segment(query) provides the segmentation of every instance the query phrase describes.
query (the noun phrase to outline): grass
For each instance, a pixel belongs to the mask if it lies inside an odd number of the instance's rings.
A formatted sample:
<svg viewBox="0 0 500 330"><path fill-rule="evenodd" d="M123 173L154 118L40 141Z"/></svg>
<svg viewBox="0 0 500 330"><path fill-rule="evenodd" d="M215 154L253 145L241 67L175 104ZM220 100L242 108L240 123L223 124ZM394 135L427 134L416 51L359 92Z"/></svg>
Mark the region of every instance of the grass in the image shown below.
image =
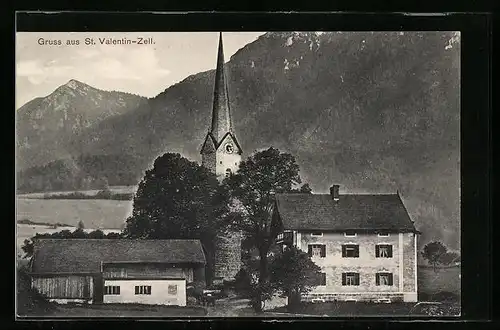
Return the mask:
<svg viewBox="0 0 500 330"><path fill-rule="evenodd" d="M461 279L460 277L461 267L446 267L438 268L435 273L432 267L422 267L418 266L418 292L427 295L433 295L440 292L450 292L457 295L460 295L461 287Z"/></svg>
<svg viewBox="0 0 500 330"><path fill-rule="evenodd" d="M57 305L56 309L46 316L55 317L138 317L200 317L205 316L207 312L204 308L191 306L186 307L176 306L145 305L133 304L112 304L92 305L94 304L84 305L69 304L67 305Z"/></svg>
<svg viewBox="0 0 500 330"><path fill-rule="evenodd" d="M421 308L409 315L416 303L407 303L403 302L386 304L382 303L358 302L326 302L324 303L303 303L294 309L292 313L315 316L313 315L333 317L376 317L387 316L392 317L429 316L428 312L426 308ZM456 316L457 304L450 303L442 305L445 311L441 316ZM286 307L281 307L270 310L270 312L290 313Z"/></svg>

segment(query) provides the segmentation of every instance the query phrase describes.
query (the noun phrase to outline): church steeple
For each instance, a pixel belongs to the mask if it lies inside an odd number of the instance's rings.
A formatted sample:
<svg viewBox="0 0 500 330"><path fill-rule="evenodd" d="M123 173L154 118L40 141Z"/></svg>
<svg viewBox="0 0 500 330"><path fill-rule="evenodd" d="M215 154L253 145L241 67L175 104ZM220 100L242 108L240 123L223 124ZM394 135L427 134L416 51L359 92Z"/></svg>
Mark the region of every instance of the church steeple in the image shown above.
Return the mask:
<svg viewBox="0 0 500 330"><path fill-rule="evenodd" d="M219 35L219 40L217 60L217 65L215 75L214 93L213 100L212 117L211 132L216 141L219 142L227 132L232 132L232 127L229 102L229 95L228 91L224 65L224 58L222 34L221 32Z"/></svg>
<svg viewBox="0 0 500 330"><path fill-rule="evenodd" d="M215 75L211 125L201 149L202 159L202 165L214 172L221 181L226 176L236 172L239 166L241 160L242 150L237 140L233 130L227 80L225 75L222 33L219 33L219 39L217 63Z"/></svg>

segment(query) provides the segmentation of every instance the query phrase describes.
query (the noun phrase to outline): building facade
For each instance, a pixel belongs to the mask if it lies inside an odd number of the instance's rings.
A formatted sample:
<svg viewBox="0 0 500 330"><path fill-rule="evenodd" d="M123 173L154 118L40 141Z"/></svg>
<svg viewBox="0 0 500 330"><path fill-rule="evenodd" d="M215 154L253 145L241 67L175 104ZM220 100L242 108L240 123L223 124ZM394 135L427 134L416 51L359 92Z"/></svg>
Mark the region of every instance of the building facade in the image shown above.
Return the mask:
<svg viewBox="0 0 500 330"><path fill-rule="evenodd" d="M242 158L242 150L235 135L232 123L228 89L227 84L224 65L224 58L222 38L222 34L220 34L219 41L213 100L211 125L201 148L202 161L202 165L207 168L216 175L219 181L237 171ZM215 253L214 278L215 281L232 281L241 267L241 249L242 233L238 231L233 231L226 234L222 234L218 236L215 245L216 249Z"/></svg>
<svg viewBox="0 0 500 330"><path fill-rule="evenodd" d="M302 301L359 301L392 302L400 301L411 302L417 301L417 241L418 233L405 208L399 194L381 195L339 195L339 186L332 186L330 194L321 195L311 194L281 194L276 196L276 202L273 212L273 227L277 235L277 243L283 246L294 246L308 253L313 261L321 268L321 275L312 291L302 297Z"/></svg>
<svg viewBox="0 0 500 330"><path fill-rule="evenodd" d="M121 239L39 239L35 243L33 256L30 263L30 273L32 280L32 287L50 300L62 303L72 302L93 303L132 303L186 306L186 283L205 280L205 258L200 242L196 240L143 240Z"/></svg>

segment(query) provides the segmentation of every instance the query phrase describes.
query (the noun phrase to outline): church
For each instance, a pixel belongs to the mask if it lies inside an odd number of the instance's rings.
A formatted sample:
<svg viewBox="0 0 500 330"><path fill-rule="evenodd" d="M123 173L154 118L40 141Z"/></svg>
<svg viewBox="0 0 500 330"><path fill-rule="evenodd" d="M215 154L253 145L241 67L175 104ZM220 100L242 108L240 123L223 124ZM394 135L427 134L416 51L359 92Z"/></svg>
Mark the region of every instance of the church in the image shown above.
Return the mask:
<svg viewBox="0 0 500 330"><path fill-rule="evenodd" d="M205 139L200 152L202 156L202 165L215 173L219 181L237 171L242 158L242 151L235 134L232 122L228 88L224 65L224 55L223 48L222 33L220 33L215 76L212 112L212 119ZM242 232L232 232L225 235L220 235L217 239L216 244L214 272L214 282L232 281L241 267L241 250Z"/></svg>

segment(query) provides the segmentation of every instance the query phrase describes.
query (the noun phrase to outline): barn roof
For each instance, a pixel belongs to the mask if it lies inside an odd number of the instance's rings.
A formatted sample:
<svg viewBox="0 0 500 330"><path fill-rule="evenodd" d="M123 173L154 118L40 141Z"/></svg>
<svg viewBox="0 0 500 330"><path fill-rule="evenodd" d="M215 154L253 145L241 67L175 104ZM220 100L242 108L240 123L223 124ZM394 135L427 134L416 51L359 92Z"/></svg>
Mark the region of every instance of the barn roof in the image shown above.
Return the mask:
<svg viewBox="0 0 500 330"><path fill-rule="evenodd" d="M168 240L124 239L39 239L35 241L31 272L36 273L93 273L100 272L101 263L112 262L135 263L139 262L154 263L205 263L205 257L200 240Z"/></svg>
<svg viewBox="0 0 500 330"><path fill-rule="evenodd" d="M284 228L290 230L382 230L404 232L417 232L398 194L345 194L339 195L339 200L335 202L330 194L295 194L277 194L275 207Z"/></svg>

